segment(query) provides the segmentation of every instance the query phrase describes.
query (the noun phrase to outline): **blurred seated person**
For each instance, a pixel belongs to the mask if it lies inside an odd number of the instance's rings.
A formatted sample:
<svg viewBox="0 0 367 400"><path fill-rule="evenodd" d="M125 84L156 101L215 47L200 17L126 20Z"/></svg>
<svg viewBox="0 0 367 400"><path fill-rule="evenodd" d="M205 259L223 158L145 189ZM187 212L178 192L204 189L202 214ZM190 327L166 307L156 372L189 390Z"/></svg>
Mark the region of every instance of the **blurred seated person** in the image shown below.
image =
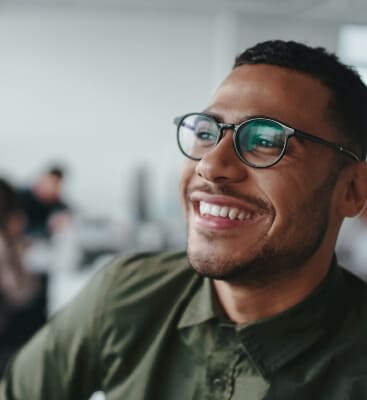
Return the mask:
<svg viewBox="0 0 367 400"><path fill-rule="evenodd" d="M43 278L29 273L22 264L22 250L21 235L24 224L24 218L16 192L7 181L0 179L0 376L1 376L8 360L43 324L46 320L46 285Z"/></svg>
<svg viewBox="0 0 367 400"><path fill-rule="evenodd" d="M70 222L70 207L62 200L62 189L64 178L64 170L60 167L55 166L47 170L38 177L34 184L30 187L26 187L19 190L19 195L22 208L25 214L26 222L24 232L27 237L32 238L48 239L55 233L68 226Z"/></svg>

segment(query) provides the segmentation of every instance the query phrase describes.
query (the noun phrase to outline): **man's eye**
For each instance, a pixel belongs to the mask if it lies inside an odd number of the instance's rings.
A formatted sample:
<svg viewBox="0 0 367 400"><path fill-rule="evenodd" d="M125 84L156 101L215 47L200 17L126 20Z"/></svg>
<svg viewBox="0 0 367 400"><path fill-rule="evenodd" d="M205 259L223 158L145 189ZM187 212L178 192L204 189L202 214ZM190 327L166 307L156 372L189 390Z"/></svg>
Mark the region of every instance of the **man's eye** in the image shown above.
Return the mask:
<svg viewBox="0 0 367 400"><path fill-rule="evenodd" d="M258 137L256 143L259 146L272 148L273 147L277 147L276 143L272 140L270 140L266 138Z"/></svg>
<svg viewBox="0 0 367 400"><path fill-rule="evenodd" d="M198 131L200 132L196 132L196 137L200 140L204 141L208 141L215 142L216 140L216 135L212 133L205 131Z"/></svg>
<svg viewBox="0 0 367 400"><path fill-rule="evenodd" d="M258 147L269 148L283 148L281 140L277 139L276 137L272 137L270 138L266 136L262 136L258 135L254 141L254 143L253 144Z"/></svg>

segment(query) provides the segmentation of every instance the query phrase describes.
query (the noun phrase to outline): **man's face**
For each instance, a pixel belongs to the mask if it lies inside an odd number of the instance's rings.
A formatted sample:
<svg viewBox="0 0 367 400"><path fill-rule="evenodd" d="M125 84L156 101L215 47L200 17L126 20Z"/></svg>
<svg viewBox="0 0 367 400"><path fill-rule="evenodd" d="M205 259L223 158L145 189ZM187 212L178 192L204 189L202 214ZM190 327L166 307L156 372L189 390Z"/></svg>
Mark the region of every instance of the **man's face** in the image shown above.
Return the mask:
<svg viewBox="0 0 367 400"><path fill-rule="evenodd" d="M199 273L219 279L238 279L247 282L260 282L303 265L320 247L328 230L332 206L331 198L335 182L335 157L339 156L332 150L318 144L293 138L289 140L287 152L281 161L273 167L262 169L250 168L238 159L233 146L233 130L227 130L218 145L203 157L200 161L186 160L183 169L181 185L181 195L186 214L188 229L188 255L193 266ZM235 69L219 88L211 104L204 112L214 115L224 123L239 123L251 117L264 116L279 120L297 129L314 134L331 141L337 141L335 131L327 117L327 109L330 93L319 81L305 74L274 66L262 65L245 65Z"/></svg>
<svg viewBox="0 0 367 400"><path fill-rule="evenodd" d="M46 174L39 179L37 186L37 192L41 199L46 202L51 202L49 203L55 202L59 200L61 196L62 186L62 179L58 176L51 174Z"/></svg>

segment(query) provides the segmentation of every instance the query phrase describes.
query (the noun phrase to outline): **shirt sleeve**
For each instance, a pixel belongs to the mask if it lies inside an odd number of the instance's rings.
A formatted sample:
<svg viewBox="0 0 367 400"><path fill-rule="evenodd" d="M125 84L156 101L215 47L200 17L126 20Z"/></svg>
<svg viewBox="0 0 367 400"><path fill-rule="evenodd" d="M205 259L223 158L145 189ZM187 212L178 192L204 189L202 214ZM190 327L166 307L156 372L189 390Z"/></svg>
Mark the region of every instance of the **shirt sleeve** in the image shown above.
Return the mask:
<svg viewBox="0 0 367 400"><path fill-rule="evenodd" d="M92 393L100 389L100 376L97 359L100 352L98 329L101 325L104 313L101 309L105 299L106 289L106 276L105 271L100 271L75 299L44 326L17 355L8 367L0 384L0 400L57 400L76 399L80 400L89 399Z"/></svg>

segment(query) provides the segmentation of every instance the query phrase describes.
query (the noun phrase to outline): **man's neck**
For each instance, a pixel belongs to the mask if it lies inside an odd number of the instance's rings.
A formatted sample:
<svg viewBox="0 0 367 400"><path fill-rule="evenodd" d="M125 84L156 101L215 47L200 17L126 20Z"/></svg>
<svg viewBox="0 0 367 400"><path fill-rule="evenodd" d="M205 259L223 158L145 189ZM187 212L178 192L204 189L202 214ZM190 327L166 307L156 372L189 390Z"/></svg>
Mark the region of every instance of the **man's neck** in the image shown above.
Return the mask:
<svg viewBox="0 0 367 400"><path fill-rule="evenodd" d="M261 286L254 287L227 281L214 280L214 287L220 304L224 312L230 320L238 324L242 324L251 323L257 320L267 318L273 316L286 310L299 303L318 287L328 273L331 262L331 258L322 263L311 262L299 269L297 273L286 275Z"/></svg>

